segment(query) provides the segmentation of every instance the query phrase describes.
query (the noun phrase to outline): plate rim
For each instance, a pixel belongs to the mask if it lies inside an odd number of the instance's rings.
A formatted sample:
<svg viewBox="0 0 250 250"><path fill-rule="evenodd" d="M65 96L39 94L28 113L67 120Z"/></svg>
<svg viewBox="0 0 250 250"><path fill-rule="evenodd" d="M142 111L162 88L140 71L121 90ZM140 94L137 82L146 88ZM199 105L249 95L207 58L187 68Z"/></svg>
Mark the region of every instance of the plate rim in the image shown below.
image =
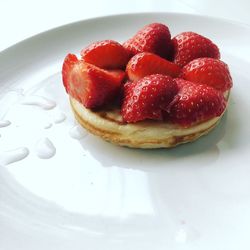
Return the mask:
<svg viewBox="0 0 250 250"><path fill-rule="evenodd" d="M29 40L31 40L39 37L42 36L47 33L52 33L71 26L84 22L92 22L97 20L97 21L102 19L113 18L131 16L155 15L160 14L158 15L180 16L186 16L189 18L193 17L195 18L199 18L207 20L212 20L220 22L226 23L243 27L250 29L250 24L226 18L221 17L217 17L208 15L204 15L195 13L173 12L156 11L154 12L147 11L143 12L133 12L113 14L92 17L71 22L48 29L28 37L13 44L1 51L0 52L0 60L1 62L1 57L3 54L10 53L11 50L18 46L22 46L24 44Z"/></svg>

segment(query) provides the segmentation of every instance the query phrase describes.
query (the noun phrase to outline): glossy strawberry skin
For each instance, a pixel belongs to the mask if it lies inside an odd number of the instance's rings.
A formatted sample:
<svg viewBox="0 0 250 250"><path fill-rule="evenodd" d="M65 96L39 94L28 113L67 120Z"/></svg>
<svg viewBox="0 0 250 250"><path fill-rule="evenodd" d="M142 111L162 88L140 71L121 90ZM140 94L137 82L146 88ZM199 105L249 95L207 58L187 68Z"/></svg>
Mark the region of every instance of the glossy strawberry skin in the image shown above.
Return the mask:
<svg viewBox="0 0 250 250"><path fill-rule="evenodd" d="M72 70L74 66L78 61L78 58L73 54L69 54L65 57L62 69L62 78L65 89L67 93L69 92L70 78L70 73Z"/></svg>
<svg viewBox="0 0 250 250"><path fill-rule="evenodd" d="M209 39L205 37L194 32L183 32L174 37L171 42L172 44L173 49L173 53L172 58L174 63L178 64L181 67L185 66L188 63L193 60L197 58L204 57L208 57L218 59L220 58L220 53L218 47Z"/></svg>
<svg viewBox="0 0 250 250"><path fill-rule="evenodd" d="M123 45L124 47L127 51L131 58L133 55L143 52L150 52L158 55L164 58L167 58L170 52L171 37L170 32L167 26L163 24L157 23L153 23L144 27L136 33L133 37L126 41Z"/></svg>
<svg viewBox="0 0 250 250"><path fill-rule="evenodd" d="M137 81L132 82L128 82L124 87L124 97L121 110L122 117L125 122L132 123L140 121L147 119L158 120L162 120L162 110L165 110L176 94L178 89L176 84L171 77L158 74L147 76Z"/></svg>
<svg viewBox="0 0 250 250"><path fill-rule="evenodd" d="M206 121L210 119L221 115L224 111L226 107L226 101L224 97L222 92L217 90L212 87L206 85L198 84L193 83L176 77L175 81L179 89L178 93L174 99L171 103L168 108L168 120L172 122L180 125L184 127L189 127L196 124Z"/></svg>
<svg viewBox="0 0 250 250"><path fill-rule="evenodd" d="M108 71L99 68L82 60L78 60L73 64L69 64L70 60L68 59L73 58L71 54L65 57L63 68L63 82L69 95L76 99L80 102L87 108L95 108L99 107L112 100L119 92L121 83L125 75L125 71L117 70ZM64 70L68 68L70 70Z"/></svg>
<svg viewBox="0 0 250 250"><path fill-rule="evenodd" d="M127 63L129 59L127 52L122 45L115 41L111 40L104 40L102 41L94 42L84 49L81 52L82 59L88 63L92 64L98 67L105 69L125 69Z"/></svg>
<svg viewBox="0 0 250 250"><path fill-rule="evenodd" d="M179 66L167 60L162 58L159 56L152 53L147 52L143 52L138 54L137 54L131 58L127 65L126 70L127 75L130 80L135 81L140 79L147 75L158 74L168 75L172 77L176 77L180 74L180 70L181 70Z"/></svg>
<svg viewBox="0 0 250 250"><path fill-rule="evenodd" d="M191 81L200 84L205 84L213 87L224 92L225 91L229 90L232 86L233 85L232 78L230 74L228 66L223 62L217 59L209 58L199 58L190 62L185 66L182 69L180 77L189 81Z"/></svg>

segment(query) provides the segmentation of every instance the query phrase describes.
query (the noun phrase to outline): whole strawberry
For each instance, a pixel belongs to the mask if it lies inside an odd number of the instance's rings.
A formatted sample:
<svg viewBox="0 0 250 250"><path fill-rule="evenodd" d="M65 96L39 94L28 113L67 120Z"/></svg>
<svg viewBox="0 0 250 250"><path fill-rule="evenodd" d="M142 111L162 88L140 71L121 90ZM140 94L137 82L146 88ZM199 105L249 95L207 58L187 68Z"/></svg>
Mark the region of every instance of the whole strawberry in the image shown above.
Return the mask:
<svg viewBox="0 0 250 250"><path fill-rule="evenodd" d="M184 127L188 127L195 124L203 122L210 119L221 115L224 111L226 107L226 101L224 97L222 92L217 90L212 87L205 85L193 83L182 79L177 78L173 81L175 81L179 89L178 93L168 108L168 118L171 122L176 123Z"/></svg>
<svg viewBox="0 0 250 250"><path fill-rule="evenodd" d="M177 64L181 67L182 67L191 61L197 58L204 57L209 57L219 59L220 57L220 53L218 47L209 39L205 37L194 32L183 32L174 37L172 40L173 52L172 50L173 55L172 56L173 62Z"/></svg>
<svg viewBox="0 0 250 250"><path fill-rule="evenodd" d="M205 84L213 87L224 92L228 90L232 87L233 83L232 82L232 78L230 74L228 66L223 62L217 59L209 58L199 58L190 62L185 66L182 69L180 77L187 80L200 84Z"/></svg>
<svg viewBox="0 0 250 250"><path fill-rule="evenodd" d="M157 74L153 75L147 76L137 81L132 82L128 82L124 87L124 99L122 104L121 113L124 121L131 123L147 119L159 120L163 120L162 112L167 108L169 104L177 93L178 89L176 84L171 77L164 75Z"/></svg>
<svg viewBox="0 0 250 250"><path fill-rule="evenodd" d="M170 52L171 37L170 32L167 26L163 24L157 23L153 23L144 27L140 30L130 39L126 41L123 45L124 47L127 51L130 56L131 57L138 53L145 52L150 52L158 55L162 57L167 58Z"/></svg>

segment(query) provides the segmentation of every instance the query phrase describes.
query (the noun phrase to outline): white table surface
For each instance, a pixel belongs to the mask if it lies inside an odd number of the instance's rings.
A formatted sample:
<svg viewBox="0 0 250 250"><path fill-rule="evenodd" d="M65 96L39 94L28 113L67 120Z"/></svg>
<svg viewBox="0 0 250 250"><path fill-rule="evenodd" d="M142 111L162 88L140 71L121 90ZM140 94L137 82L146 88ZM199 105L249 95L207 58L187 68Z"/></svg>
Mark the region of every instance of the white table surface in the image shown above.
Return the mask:
<svg viewBox="0 0 250 250"><path fill-rule="evenodd" d="M136 12L153 12L157 11L166 12L174 12L189 13L212 16L220 17L238 21L238 22L250 24L250 17L249 13L250 7L250 0L229 1L225 0L137 0L128 0L124 1L114 0L72 0L68 1L54 0L45 0L41 1L27 0L1 0L0 3L1 12L0 17L0 29L1 33L0 46L1 51L31 36L55 27L72 22L94 17L113 14Z"/></svg>

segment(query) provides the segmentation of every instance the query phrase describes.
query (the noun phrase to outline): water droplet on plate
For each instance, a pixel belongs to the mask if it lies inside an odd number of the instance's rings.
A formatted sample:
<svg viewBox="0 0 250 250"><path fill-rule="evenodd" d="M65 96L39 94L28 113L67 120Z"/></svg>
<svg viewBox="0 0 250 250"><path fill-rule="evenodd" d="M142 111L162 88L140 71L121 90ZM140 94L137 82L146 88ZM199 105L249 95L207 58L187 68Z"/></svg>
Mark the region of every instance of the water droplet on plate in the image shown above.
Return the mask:
<svg viewBox="0 0 250 250"><path fill-rule="evenodd" d="M47 138L46 137L41 139L40 139L37 143L35 147L36 153L39 158L44 159L48 159L54 156L56 152L56 149L52 142Z"/></svg>
<svg viewBox="0 0 250 250"><path fill-rule="evenodd" d="M59 123L63 122L66 118L66 115L64 113L60 112L56 114L55 113L54 122L58 124Z"/></svg>
<svg viewBox="0 0 250 250"><path fill-rule="evenodd" d="M11 123L9 120L0 120L0 128L9 126Z"/></svg>
<svg viewBox="0 0 250 250"><path fill-rule="evenodd" d="M18 148L6 151L0 152L0 165L2 165L4 166L21 160L27 157L29 153L29 152L28 148L24 147L20 147Z"/></svg>
<svg viewBox="0 0 250 250"><path fill-rule="evenodd" d="M69 135L73 138L79 140L83 138L87 135L87 131L79 125L76 125L69 130Z"/></svg>
<svg viewBox="0 0 250 250"><path fill-rule="evenodd" d="M31 96L26 96L24 100L21 103L24 105L28 105L37 106L43 109L48 110L53 109L56 105L57 104L53 101L44 97L36 95L29 95Z"/></svg>

